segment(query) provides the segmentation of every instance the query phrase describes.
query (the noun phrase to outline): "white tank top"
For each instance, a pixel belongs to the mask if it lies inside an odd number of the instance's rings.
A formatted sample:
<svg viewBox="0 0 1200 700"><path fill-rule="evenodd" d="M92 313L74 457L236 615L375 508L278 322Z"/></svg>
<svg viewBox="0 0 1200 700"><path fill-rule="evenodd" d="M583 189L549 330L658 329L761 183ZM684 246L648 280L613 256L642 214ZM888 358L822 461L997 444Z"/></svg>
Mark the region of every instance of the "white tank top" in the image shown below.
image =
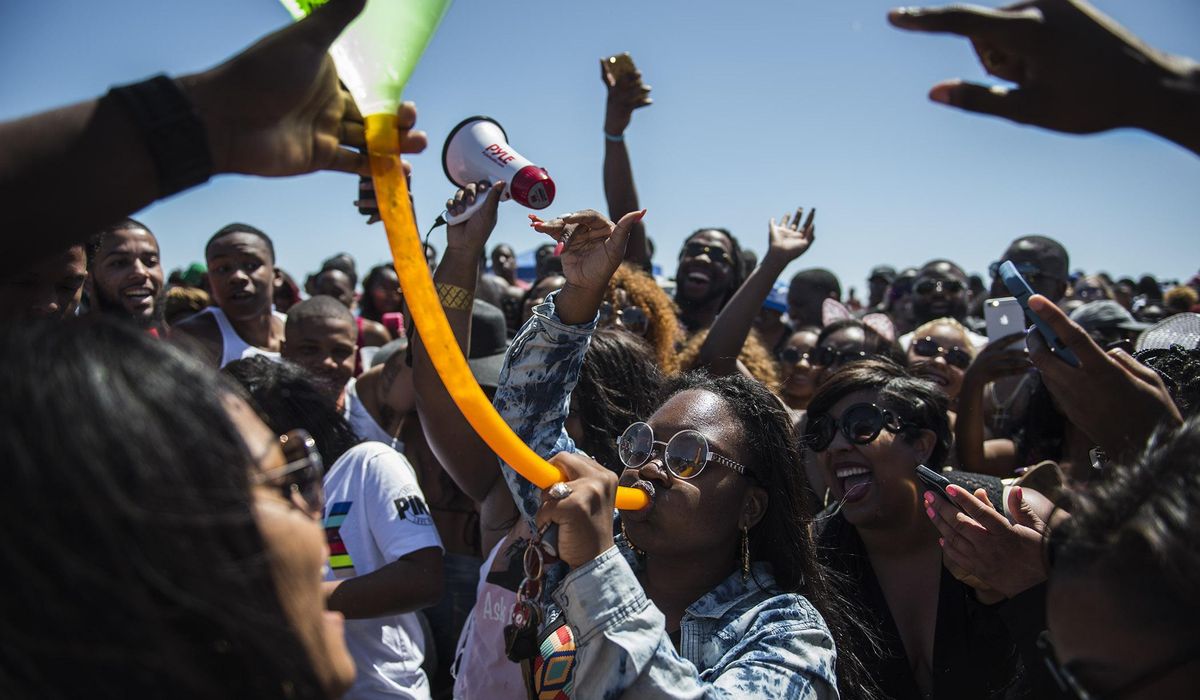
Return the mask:
<svg viewBox="0 0 1200 700"><path fill-rule="evenodd" d="M522 530L528 536L523 517L516 528L494 546L480 571L476 602L469 614L459 639L451 673L455 680L453 694L455 699L488 698L492 700L525 700L528 696L521 667L506 657L503 629L511 620L512 608L516 601L515 589L520 579L519 574L506 584L501 582L510 563L502 554L520 535Z"/></svg>
<svg viewBox="0 0 1200 700"><path fill-rule="evenodd" d="M404 443L394 436L388 434L373 418L357 394L356 385L357 379L351 377L345 388L343 415L356 435L363 441L375 441L390 445L394 450L404 452Z"/></svg>
<svg viewBox="0 0 1200 700"><path fill-rule="evenodd" d="M218 307L214 305L206 308L196 315L208 314L212 315L218 326L222 339L222 352L220 367L239 359L260 355L276 361L280 361L280 353L266 350L250 344L240 337L223 311ZM281 321L286 322L286 316L272 309L272 315Z"/></svg>

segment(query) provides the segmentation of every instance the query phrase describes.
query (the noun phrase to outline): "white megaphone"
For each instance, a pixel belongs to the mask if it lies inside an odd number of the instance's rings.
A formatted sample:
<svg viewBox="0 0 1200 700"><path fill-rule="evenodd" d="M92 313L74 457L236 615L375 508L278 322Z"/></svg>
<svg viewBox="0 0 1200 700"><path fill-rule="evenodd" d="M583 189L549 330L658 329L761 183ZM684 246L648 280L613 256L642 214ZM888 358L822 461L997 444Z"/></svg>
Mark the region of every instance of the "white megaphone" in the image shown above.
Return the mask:
<svg viewBox="0 0 1200 700"><path fill-rule="evenodd" d="M506 185L501 200L513 199L525 206L537 210L544 209L552 203L555 195L555 185L546 170L535 165L510 146L504 129L494 119L484 116L473 116L459 123L450 133L444 145L442 159L444 171L451 182L460 187L482 180L491 182L504 181ZM485 198L480 197L463 212L454 216L446 215L447 224L458 224L468 219L483 205Z"/></svg>

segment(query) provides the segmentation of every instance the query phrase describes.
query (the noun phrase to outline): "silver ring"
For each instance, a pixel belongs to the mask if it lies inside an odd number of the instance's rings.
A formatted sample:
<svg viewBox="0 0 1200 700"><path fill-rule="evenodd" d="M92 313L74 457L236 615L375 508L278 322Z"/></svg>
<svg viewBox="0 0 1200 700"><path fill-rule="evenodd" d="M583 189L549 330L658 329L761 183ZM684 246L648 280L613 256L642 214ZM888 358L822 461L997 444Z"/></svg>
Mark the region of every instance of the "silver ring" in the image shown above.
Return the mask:
<svg viewBox="0 0 1200 700"><path fill-rule="evenodd" d="M572 491L569 485L563 482L557 482L550 487L547 492L550 497L556 500L561 500L566 498L571 495Z"/></svg>

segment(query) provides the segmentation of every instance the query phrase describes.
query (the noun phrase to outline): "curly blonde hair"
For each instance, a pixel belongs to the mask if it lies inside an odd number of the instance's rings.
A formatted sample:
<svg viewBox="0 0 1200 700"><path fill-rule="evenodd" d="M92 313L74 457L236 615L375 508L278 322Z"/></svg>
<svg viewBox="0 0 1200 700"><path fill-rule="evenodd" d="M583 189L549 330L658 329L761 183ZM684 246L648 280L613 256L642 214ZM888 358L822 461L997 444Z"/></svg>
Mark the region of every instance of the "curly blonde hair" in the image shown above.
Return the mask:
<svg viewBox="0 0 1200 700"><path fill-rule="evenodd" d="M642 310L647 316L649 323L644 339L652 346L659 369L667 376L680 372L680 362L676 349L681 336L681 332L675 305L669 296L660 288L652 277L628 263L622 263L610 280L605 295L605 300L617 307L616 292L622 289L628 297L628 302Z"/></svg>
<svg viewBox="0 0 1200 700"><path fill-rule="evenodd" d="M764 385L771 391L777 394L780 386L780 378L778 364L765 344L760 339L756 330L751 330L739 353L738 360L749 372L752 377ZM704 329L689 336L678 354L680 367L685 371L695 367L701 348L711 329Z"/></svg>

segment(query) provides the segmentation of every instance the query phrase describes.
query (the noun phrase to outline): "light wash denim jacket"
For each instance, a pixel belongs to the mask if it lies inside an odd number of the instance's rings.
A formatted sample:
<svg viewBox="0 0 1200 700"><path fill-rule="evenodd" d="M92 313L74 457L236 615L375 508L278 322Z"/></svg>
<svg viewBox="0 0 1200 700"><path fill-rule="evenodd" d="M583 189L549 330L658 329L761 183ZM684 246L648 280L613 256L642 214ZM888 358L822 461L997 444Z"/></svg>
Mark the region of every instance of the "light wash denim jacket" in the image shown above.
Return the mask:
<svg viewBox="0 0 1200 700"><path fill-rule="evenodd" d="M779 592L767 564L757 561L748 582L737 572L689 607L681 620L681 652L677 652L665 629L665 617L647 598L635 574L639 562L619 535L617 546L568 574L563 564L547 574L547 620L555 624L560 611L573 628L578 647L571 696L577 698L796 698L825 700L837 698L834 642L820 614L802 595ZM494 403L507 422L533 450L544 457L563 451L578 451L564 429L570 399L596 322L574 327L562 323L555 314L552 294L520 331L509 350ZM524 517L532 521L541 501L540 490L504 464L504 477Z"/></svg>

